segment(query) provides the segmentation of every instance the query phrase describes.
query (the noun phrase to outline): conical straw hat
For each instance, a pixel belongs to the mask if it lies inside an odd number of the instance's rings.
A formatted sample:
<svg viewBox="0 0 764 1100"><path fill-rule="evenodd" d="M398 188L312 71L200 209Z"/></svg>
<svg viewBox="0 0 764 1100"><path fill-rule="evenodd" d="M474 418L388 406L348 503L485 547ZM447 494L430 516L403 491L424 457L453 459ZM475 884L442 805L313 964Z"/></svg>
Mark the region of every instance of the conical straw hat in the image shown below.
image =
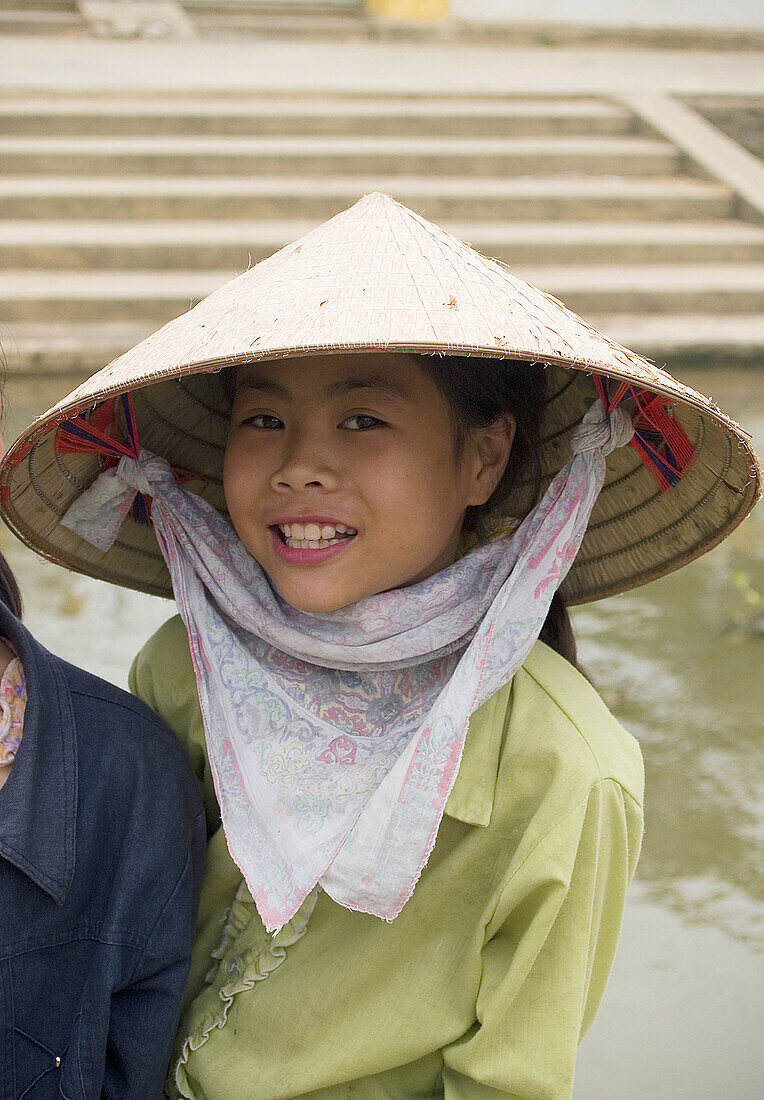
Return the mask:
<svg viewBox="0 0 764 1100"><path fill-rule="evenodd" d="M678 568L718 543L747 515L761 491L761 472L747 435L707 399L638 355L610 341L558 302L384 194L371 194L227 284L99 371L34 423L11 448L0 471L0 501L6 521L25 542L50 559L78 571L152 593L170 595L169 577L151 528L127 518L113 547L104 554L59 524L66 510L103 467L99 455L57 453L54 444L59 424L118 394L133 391L141 446L200 476L187 484L225 512L221 475L227 423L225 389L211 373L233 364L330 352L387 350L479 356L546 363L548 395L544 424L543 473L548 480L569 458L571 432L597 396L592 373L623 381L667 398L695 453L690 467L671 489L663 492L633 446L610 454L605 485L595 506L583 545L561 591L573 603L623 591Z"/></svg>

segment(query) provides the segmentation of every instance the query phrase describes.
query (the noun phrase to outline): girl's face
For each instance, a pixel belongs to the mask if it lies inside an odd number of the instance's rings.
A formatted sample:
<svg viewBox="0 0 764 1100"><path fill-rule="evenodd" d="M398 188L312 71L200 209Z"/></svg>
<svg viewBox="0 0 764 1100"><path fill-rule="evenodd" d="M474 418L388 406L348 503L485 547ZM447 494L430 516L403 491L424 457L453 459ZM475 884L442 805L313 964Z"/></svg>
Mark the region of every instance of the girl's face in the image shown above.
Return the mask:
<svg viewBox="0 0 764 1100"><path fill-rule="evenodd" d="M304 612L327 613L379 592L417 583L454 562L465 508L486 502L504 471L514 428L507 419L470 437L459 460L455 456L450 412L444 397L411 355L389 352L330 354L239 367L224 464L224 491L231 519L241 540L288 603Z"/></svg>

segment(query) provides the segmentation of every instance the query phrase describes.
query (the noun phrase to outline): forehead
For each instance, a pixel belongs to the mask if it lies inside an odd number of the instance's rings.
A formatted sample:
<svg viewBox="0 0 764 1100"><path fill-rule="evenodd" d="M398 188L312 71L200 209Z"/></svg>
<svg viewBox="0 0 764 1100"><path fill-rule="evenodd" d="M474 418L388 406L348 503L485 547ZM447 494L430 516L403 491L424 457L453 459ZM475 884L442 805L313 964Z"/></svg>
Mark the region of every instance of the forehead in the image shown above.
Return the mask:
<svg viewBox="0 0 764 1100"><path fill-rule="evenodd" d="M429 391L429 381L414 355L394 352L366 353L356 352L305 357L241 365L236 372L236 392L260 392L284 399L309 397L330 399L360 390L369 390L392 399L415 401Z"/></svg>

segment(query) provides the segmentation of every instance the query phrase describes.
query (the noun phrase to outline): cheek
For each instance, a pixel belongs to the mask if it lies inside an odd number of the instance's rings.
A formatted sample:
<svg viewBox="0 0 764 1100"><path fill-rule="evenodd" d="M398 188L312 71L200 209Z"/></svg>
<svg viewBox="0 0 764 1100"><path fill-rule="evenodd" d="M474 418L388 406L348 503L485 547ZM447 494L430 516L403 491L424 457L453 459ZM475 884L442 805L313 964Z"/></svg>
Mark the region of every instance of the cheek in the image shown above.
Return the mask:
<svg viewBox="0 0 764 1100"><path fill-rule="evenodd" d="M396 518L395 526L401 543L412 541L420 542L424 535L450 534L458 517L463 511L461 504L462 491L450 450L439 448L434 451L411 450L386 470L378 466L374 472L376 492L385 497L388 511ZM411 531L412 539L405 537Z"/></svg>
<svg viewBox="0 0 764 1100"><path fill-rule="evenodd" d="M257 466L250 451L241 440L231 438L226 446L223 464L223 488L227 506L233 518L252 500L255 480L254 473Z"/></svg>
<svg viewBox="0 0 764 1100"><path fill-rule="evenodd" d="M234 449L230 443L226 445L224 454L223 465L223 488L226 502L230 509L232 500L235 495L237 464Z"/></svg>
<svg viewBox="0 0 764 1100"><path fill-rule="evenodd" d="M455 466L453 451L449 445L443 444L424 454L418 471L423 493L439 508L449 504L453 505L461 492L461 473Z"/></svg>

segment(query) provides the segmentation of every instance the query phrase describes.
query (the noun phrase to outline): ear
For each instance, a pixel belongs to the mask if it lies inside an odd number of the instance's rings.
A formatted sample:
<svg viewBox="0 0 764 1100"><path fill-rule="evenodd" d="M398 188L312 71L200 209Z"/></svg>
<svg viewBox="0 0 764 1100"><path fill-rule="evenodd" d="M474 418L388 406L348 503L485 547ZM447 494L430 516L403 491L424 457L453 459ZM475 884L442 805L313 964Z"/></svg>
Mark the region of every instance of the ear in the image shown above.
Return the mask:
<svg viewBox="0 0 764 1100"><path fill-rule="evenodd" d="M480 505L485 503L490 497L504 473L507 465L516 429L516 419L508 412L487 427L476 429L473 434L473 443L474 453L472 471L472 483L468 501L468 505Z"/></svg>

